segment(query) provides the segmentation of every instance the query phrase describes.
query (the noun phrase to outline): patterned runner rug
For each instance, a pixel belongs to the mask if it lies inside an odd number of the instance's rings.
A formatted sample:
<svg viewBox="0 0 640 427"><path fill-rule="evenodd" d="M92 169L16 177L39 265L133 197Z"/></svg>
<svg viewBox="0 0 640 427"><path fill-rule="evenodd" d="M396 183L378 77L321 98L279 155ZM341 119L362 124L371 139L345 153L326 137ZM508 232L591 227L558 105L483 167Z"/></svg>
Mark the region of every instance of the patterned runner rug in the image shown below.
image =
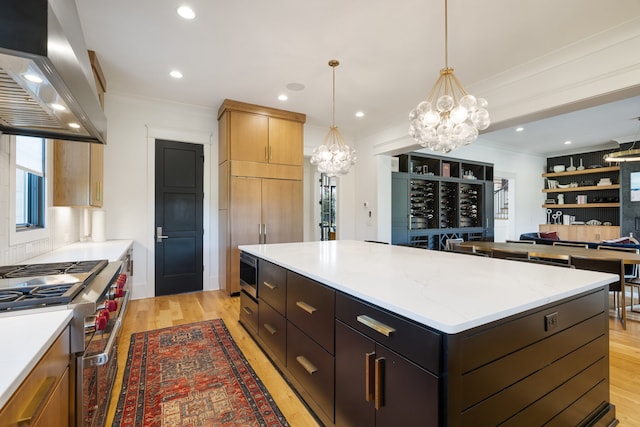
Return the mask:
<svg viewBox="0 0 640 427"><path fill-rule="evenodd" d="M217 319L133 334L113 426L128 427L137 426L265 426L272 427L289 425L270 395L233 340L221 319Z"/></svg>

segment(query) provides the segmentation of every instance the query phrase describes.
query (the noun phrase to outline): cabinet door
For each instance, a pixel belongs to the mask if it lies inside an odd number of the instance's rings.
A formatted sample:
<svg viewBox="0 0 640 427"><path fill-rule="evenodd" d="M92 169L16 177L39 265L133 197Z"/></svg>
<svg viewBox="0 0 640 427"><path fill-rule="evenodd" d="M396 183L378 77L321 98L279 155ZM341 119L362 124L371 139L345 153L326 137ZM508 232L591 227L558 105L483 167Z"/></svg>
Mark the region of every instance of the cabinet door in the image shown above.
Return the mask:
<svg viewBox="0 0 640 427"><path fill-rule="evenodd" d="M303 197L303 181L264 179L262 182L262 222L267 231L263 230L265 237L264 243L276 243L297 242L302 241L303 235L302 213L303 209L302 199Z"/></svg>
<svg viewBox="0 0 640 427"><path fill-rule="evenodd" d="M264 163L267 162L268 150L269 125L267 116L249 113L235 111L231 111L229 128L230 138L230 156L231 160L235 160Z"/></svg>
<svg viewBox="0 0 640 427"><path fill-rule="evenodd" d="M270 117L269 120L269 152L268 150L269 163L279 164L294 165L301 166L303 161L303 127L302 123L288 120Z"/></svg>
<svg viewBox="0 0 640 427"><path fill-rule="evenodd" d="M409 244L409 177L393 174L392 181L392 244Z"/></svg>
<svg viewBox="0 0 640 427"><path fill-rule="evenodd" d="M231 273L227 283L228 287L227 291L232 294L236 293L240 291L239 277L239 257L240 253L238 245L259 243L259 229L261 222L261 179L240 177L231 177L229 211L229 216L231 243L230 249L231 259Z"/></svg>
<svg viewBox="0 0 640 427"><path fill-rule="evenodd" d="M375 409L372 402L367 401L366 390L366 381L365 360L366 354L375 352L375 342L347 326L340 321L336 321L335 376L335 423L337 427L350 427L375 426Z"/></svg>
<svg viewBox="0 0 640 427"><path fill-rule="evenodd" d="M54 206L89 206L89 201L90 149L92 145L85 143L57 140L54 140L54 151L53 202Z"/></svg>

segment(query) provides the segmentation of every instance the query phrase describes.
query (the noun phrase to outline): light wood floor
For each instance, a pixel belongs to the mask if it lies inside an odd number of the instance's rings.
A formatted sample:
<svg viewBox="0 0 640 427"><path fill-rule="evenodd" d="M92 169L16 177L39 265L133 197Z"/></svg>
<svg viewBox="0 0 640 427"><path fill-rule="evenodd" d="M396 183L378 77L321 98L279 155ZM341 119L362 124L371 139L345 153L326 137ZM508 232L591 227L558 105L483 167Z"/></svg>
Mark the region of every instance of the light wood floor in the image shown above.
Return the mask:
<svg viewBox="0 0 640 427"><path fill-rule="evenodd" d="M119 369L111 401L106 426L112 424L126 362L131 333L204 320L219 318L223 319L234 340L269 391L292 427L318 426L318 424L273 366L238 322L239 312L239 298L230 298L222 291L201 292L130 301L120 338ZM640 426L640 322L628 321L627 330L623 330L619 322L611 317L610 324L610 391L611 401L616 407L616 414L621 426Z"/></svg>

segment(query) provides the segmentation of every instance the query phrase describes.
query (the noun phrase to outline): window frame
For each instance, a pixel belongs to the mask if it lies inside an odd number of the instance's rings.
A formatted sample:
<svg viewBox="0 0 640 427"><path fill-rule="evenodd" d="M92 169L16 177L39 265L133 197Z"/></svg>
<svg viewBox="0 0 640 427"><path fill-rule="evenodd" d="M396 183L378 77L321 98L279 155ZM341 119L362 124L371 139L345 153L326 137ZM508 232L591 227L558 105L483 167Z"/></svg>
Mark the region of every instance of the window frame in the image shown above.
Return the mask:
<svg viewBox="0 0 640 427"><path fill-rule="evenodd" d="M10 246L32 242L49 238L50 234L49 213L49 191L51 184L51 179L49 179L52 163L49 154L49 142L45 139L43 144L44 156L44 184L40 190L43 203L40 207L39 214L43 216L43 227L33 227L25 226L21 227L16 224L16 136L12 135L1 135L2 138L8 138L10 159L9 178L9 242Z"/></svg>

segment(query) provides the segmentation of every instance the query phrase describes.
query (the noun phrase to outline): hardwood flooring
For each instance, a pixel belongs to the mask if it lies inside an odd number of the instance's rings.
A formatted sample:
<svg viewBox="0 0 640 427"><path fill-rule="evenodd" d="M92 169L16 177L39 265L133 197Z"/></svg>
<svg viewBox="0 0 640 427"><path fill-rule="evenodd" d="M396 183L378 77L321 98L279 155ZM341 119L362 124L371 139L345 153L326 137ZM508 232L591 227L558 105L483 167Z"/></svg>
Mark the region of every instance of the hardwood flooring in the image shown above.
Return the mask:
<svg viewBox="0 0 640 427"><path fill-rule="evenodd" d="M239 297L229 298L224 291L208 291L130 301L125 318L119 343L119 368L108 414L106 426L112 425L119 392L121 388L131 334L137 332L204 320L219 318L223 319L234 340L269 391L292 427L318 426L317 422L251 338L238 322L239 312ZM616 414L621 426L640 426L640 322L627 321L627 329L623 330L618 320L610 318L610 400L616 407Z"/></svg>

